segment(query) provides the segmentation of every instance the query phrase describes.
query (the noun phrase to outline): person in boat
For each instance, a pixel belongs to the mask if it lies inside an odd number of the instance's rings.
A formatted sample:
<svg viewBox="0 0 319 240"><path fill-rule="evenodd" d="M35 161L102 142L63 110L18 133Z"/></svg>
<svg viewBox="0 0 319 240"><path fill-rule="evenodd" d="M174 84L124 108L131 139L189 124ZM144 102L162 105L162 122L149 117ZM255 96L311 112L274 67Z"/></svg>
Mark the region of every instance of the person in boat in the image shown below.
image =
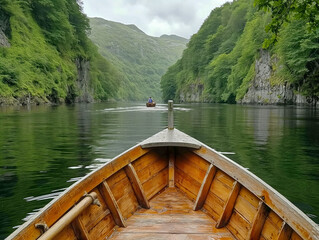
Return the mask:
<svg viewBox="0 0 319 240"><path fill-rule="evenodd" d="M148 103L153 103L152 97L149 97Z"/></svg>

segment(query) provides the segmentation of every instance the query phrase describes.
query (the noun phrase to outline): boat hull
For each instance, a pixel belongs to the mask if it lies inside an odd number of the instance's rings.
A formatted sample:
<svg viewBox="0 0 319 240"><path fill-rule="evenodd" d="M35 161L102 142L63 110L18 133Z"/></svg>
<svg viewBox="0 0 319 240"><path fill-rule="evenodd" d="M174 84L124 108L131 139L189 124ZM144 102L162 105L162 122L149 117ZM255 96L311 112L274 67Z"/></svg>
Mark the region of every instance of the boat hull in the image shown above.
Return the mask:
<svg viewBox="0 0 319 240"><path fill-rule="evenodd" d="M141 239L151 232L154 239L165 239L170 237L190 238L198 235L213 239L313 239L319 239L319 230L317 225L279 193L260 179L247 170L223 155L200 142L175 129L171 130L166 129L123 153L70 187L60 196L49 204L36 215L13 233L6 239L41 239L134 239L139 232ZM46 226L50 229L43 234L40 225ZM203 223L195 225L196 221Z"/></svg>
<svg viewBox="0 0 319 240"><path fill-rule="evenodd" d="M146 106L149 107L155 107L156 105L156 103L155 102L149 103L147 101Z"/></svg>

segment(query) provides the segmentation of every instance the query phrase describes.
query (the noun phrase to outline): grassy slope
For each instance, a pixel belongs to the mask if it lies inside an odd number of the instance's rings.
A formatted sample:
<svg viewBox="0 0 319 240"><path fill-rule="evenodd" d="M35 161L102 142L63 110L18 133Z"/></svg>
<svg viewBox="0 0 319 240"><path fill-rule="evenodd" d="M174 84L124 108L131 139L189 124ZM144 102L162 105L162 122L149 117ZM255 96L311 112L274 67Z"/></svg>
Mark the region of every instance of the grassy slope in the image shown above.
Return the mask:
<svg viewBox="0 0 319 240"><path fill-rule="evenodd" d="M124 75L119 92L119 98L126 100L144 100L151 96L156 100L161 99L160 84L160 79L170 65L174 63L181 56L182 52L186 46L187 40L181 37L164 35L160 38L148 36L134 25L126 25L119 23L113 22L98 18L90 18L91 31L90 38L98 47L100 53L112 63L117 66Z"/></svg>

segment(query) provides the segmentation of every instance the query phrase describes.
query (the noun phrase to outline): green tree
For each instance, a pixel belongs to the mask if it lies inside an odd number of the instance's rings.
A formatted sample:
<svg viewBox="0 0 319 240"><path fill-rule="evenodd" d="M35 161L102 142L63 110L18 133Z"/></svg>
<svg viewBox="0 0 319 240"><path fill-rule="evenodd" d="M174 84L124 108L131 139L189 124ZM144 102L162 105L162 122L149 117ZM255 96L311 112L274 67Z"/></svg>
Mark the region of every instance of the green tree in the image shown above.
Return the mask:
<svg viewBox="0 0 319 240"><path fill-rule="evenodd" d="M299 20L294 20L280 32L278 43L275 49L281 59L278 65L282 66L278 71L278 75L287 80L294 85L296 89L300 90L305 95L319 100L319 32L311 32L307 31L305 21Z"/></svg>
<svg viewBox="0 0 319 240"><path fill-rule="evenodd" d="M254 0L255 5L260 9L271 12L272 20L266 28L266 30L272 33L272 37L265 42L265 46L267 47L277 41L277 36L284 22L288 22L293 19L297 19L304 20L308 26L309 30L317 30L319 27L319 4L318 0L258 0Z"/></svg>

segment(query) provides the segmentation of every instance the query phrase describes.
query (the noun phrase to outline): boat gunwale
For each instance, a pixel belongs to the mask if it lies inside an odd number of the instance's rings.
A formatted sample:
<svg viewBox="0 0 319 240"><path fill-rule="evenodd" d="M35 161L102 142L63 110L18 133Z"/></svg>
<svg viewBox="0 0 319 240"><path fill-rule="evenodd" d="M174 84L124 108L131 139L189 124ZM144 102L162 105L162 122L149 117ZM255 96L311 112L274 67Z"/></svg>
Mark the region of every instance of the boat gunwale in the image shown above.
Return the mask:
<svg viewBox="0 0 319 240"><path fill-rule="evenodd" d="M254 194L259 200L263 202L304 239L319 239L319 226L303 212L280 193L256 175L231 159L212 148L204 144L203 144L201 148L197 150L192 150L192 152L214 165L238 182L243 186ZM209 154L210 152L214 154Z"/></svg>
<svg viewBox="0 0 319 240"><path fill-rule="evenodd" d="M88 193L98 186L102 182L117 172L122 169L130 163L133 162L149 152L149 149L142 149L139 143L134 146L121 153L100 167L84 176L78 181L74 183L64 190L60 195L53 199L47 204L38 212L33 215L30 219L21 225L13 232L9 236L4 239L7 240L13 239L24 233L29 227L38 223L44 223L43 219L46 215L46 211L55 206L53 205L59 204L59 201L64 201L64 197L73 192L77 190L77 187L84 186L81 192L76 194L76 199L73 203L66 201L69 205L66 211L62 212L62 214L53 220L53 224L49 225L51 226L57 221L70 209L87 193ZM88 185L84 183L91 180L92 176L98 174L110 167L113 169L113 170L110 174L101 177L102 179L97 185L88 187ZM132 151L139 149L143 153L136 158L134 159L129 158ZM121 159L127 156L128 157L127 161L124 161L124 164L114 171L114 165L118 161L123 160Z"/></svg>
<svg viewBox="0 0 319 240"><path fill-rule="evenodd" d="M201 148L192 148L187 144L183 145L179 142L168 142L164 145L155 144L143 145L147 139L142 142L137 144L113 158L112 160L86 175L81 179L70 186L65 190L56 198L51 201L46 205L37 213L33 217L18 228L5 239L7 240L12 239L26 232L32 224L43 222L47 214L46 211L50 210L57 204L67 204L67 210L59 212L57 218L52 220L51 226L73 206L82 198L85 192L90 192L105 180L123 168L130 163L138 159L156 147L165 147L169 146L176 147L183 147L188 149L208 162L213 164L218 168L237 181L251 192L262 201L279 216L297 233L304 239L319 239L319 227L310 218L276 190L269 185L257 176L245 168L214 149L187 135L191 139L201 144ZM72 194L72 202L65 199L68 194ZM95 175L100 175L96 181ZM168 130L166 129L158 133Z"/></svg>

